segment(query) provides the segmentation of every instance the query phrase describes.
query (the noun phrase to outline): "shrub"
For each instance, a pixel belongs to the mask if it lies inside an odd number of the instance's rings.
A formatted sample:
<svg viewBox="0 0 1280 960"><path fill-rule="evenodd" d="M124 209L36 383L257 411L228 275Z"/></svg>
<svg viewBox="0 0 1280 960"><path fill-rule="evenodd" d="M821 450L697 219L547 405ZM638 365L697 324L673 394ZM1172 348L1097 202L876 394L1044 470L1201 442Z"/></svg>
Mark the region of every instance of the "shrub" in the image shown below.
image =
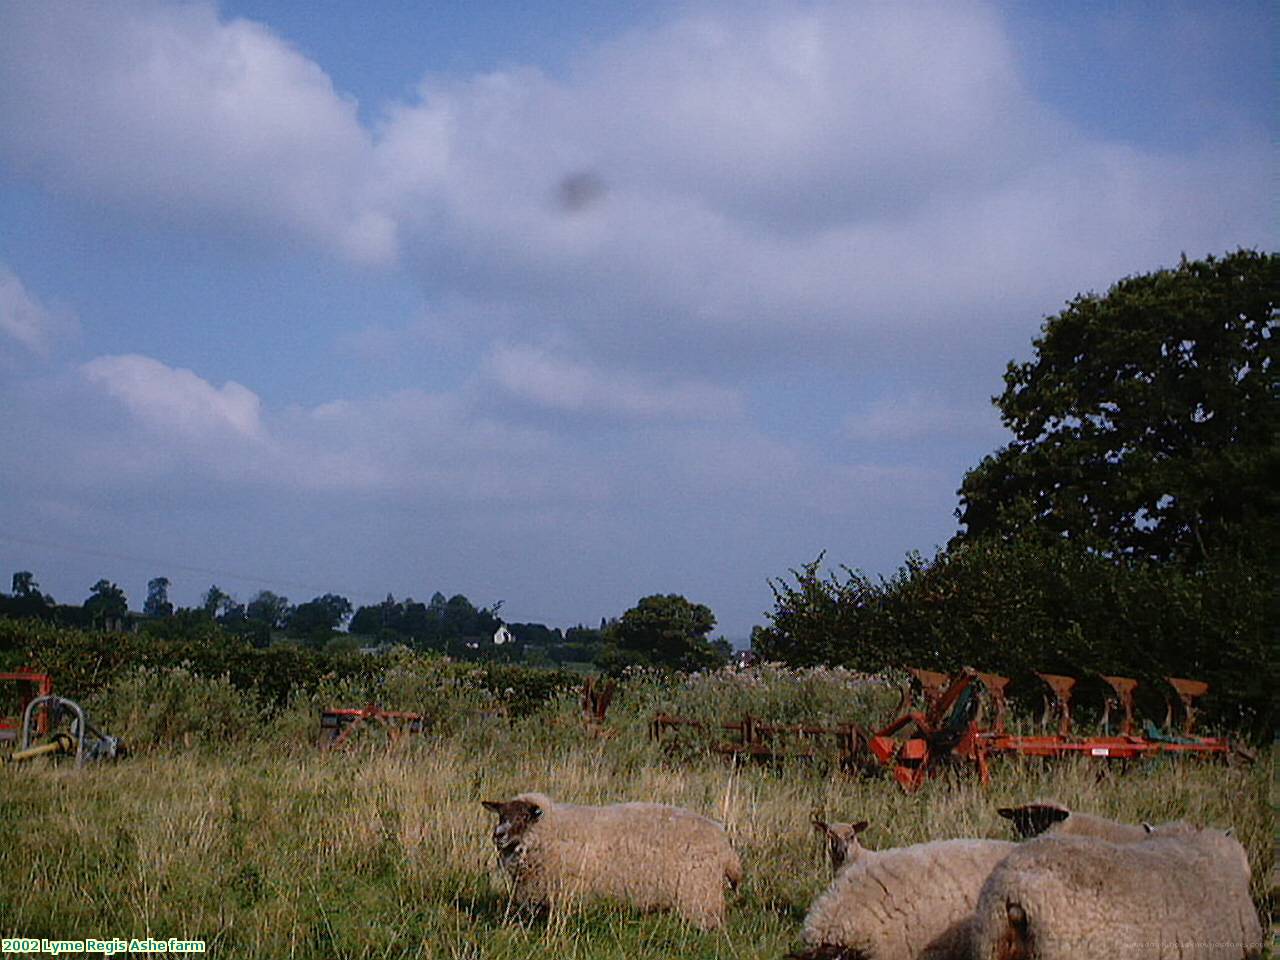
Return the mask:
<svg viewBox="0 0 1280 960"><path fill-rule="evenodd" d="M201 677L184 666L174 667L137 667L123 672L91 700L90 714L96 723L111 734L122 737L131 750L168 746L213 745L259 736L268 711L255 692L237 689L226 675L215 678Z"/></svg>

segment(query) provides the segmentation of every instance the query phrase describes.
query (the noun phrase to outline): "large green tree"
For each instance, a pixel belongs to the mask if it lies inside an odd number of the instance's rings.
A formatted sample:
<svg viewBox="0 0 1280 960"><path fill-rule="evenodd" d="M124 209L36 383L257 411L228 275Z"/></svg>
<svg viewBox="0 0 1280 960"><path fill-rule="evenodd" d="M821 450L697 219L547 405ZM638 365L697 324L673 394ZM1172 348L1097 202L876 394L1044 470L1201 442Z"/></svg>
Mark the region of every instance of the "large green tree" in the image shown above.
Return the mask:
<svg viewBox="0 0 1280 960"><path fill-rule="evenodd" d="M706 605L694 603L677 594L646 596L605 629L605 638L610 648L600 659L609 670L628 665L653 666L692 671L720 665L726 661L729 653L728 644L723 641L710 642L707 637L716 624L715 616Z"/></svg>
<svg viewBox="0 0 1280 960"><path fill-rule="evenodd" d="M1211 257L1119 281L1104 295L1084 294L1044 322L1032 361L1008 364L1003 394L994 399L1015 439L967 474L960 489L961 540L998 536L1066 537L1103 553L1176 560L1196 567L1223 551L1273 554L1276 549L1277 477L1280 473L1280 395L1277 388L1277 305L1280 300L1280 257L1242 250L1219 259Z"/></svg>

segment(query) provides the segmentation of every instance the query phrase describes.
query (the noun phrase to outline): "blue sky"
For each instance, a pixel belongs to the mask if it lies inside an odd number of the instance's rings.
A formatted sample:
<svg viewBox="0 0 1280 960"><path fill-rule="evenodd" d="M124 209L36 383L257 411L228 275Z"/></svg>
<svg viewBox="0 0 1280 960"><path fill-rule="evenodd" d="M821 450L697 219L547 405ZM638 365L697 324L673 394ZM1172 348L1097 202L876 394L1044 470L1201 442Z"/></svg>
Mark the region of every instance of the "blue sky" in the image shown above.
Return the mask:
<svg viewBox="0 0 1280 960"><path fill-rule="evenodd" d="M713 608L726 635L741 639L772 604L767 581L827 551L828 561L888 574L915 548L928 553L954 533L955 491L965 470L1005 439L990 401L1008 359L1026 357L1041 322L1073 295L1177 260L1240 247L1274 248L1275 15L1270 3L913 4L863 3L301 4L248 0L237 3L0 3L0 552L0 575L27 568L61 602L79 602L101 575L118 581L138 606L150 576L170 576L176 601L192 604L213 581L244 600L267 588L299 601L333 590L355 601L461 592L515 620L562 626L618 615L645 594L676 591Z"/></svg>

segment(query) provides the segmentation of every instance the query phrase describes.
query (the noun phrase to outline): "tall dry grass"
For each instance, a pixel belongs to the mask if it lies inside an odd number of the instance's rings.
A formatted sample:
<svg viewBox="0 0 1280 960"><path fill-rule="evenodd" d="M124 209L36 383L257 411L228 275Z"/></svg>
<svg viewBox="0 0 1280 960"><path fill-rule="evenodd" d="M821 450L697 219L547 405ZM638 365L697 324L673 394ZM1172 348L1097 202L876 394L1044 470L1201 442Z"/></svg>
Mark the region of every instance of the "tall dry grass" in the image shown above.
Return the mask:
<svg viewBox="0 0 1280 960"><path fill-rule="evenodd" d="M234 745L160 748L112 765L79 771L52 765L0 768L0 935L70 939L136 937L204 939L214 956L254 958L557 958L780 957L796 945L804 911L829 880L822 847L809 824L811 814L871 820L868 846L890 846L952 836L1009 836L998 805L1050 797L1076 808L1131 821L1183 819L1235 828L1250 854L1260 906L1273 860L1272 752L1248 771L1185 761L1157 761L1120 770L1089 762L1009 762L998 765L987 790L970 780L938 781L909 797L889 781L848 778L826 764L732 765L705 754L674 762L644 736L641 720L657 699L686 693L653 691L619 702L617 737L585 737L568 699L515 724L481 715L393 750L373 737L345 753L321 753L305 743L301 726ZM668 915L638 915L619 905L595 904L548 917L530 919L513 911L488 838L493 819L478 803L531 789L585 804L641 798L685 806L723 821L743 857L747 880L731 900L730 921L723 930L703 935Z"/></svg>

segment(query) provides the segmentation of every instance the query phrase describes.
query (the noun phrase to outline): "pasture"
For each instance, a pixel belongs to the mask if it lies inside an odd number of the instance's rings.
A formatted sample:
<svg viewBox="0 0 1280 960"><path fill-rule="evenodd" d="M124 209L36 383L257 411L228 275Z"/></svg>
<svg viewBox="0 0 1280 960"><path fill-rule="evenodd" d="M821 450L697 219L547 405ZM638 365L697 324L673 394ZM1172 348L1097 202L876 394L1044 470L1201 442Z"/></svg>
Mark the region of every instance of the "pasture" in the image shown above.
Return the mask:
<svg viewBox="0 0 1280 960"><path fill-rule="evenodd" d="M822 720L845 707L869 717L895 701L888 689L842 676L777 674L701 678L671 688L649 678L624 684L609 719L613 737L586 736L570 692L516 719L468 709L426 735L391 748L375 735L359 739L345 752L321 752L313 746L314 703L299 703L238 737L161 736L152 717L102 697L98 709L141 748L124 762L78 771L67 766L0 767L0 934L32 939L137 938L204 940L211 956L245 958L594 958L779 958L798 946L803 913L830 877L822 845L809 824L814 812L832 819L868 819L867 846L882 847L955 836L1010 836L996 807L1037 798L1054 798L1074 808L1134 821L1181 818L1235 828L1251 857L1255 896L1266 923L1274 839L1273 751L1247 770L1189 760L1157 760L1120 770L1084 761L1000 763L985 791L970 779L938 780L909 797L888 780L850 778L822 761L735 765L686 742L674 757L646 738L645 721L654 705L724 716L746 704L760 715L785 720L804 714ZM723 930L702 934L669 915L639 915L618 904L600 903L532 919L513 910L489 838L494 818L479 806L482 799L504 799L527 788L586 804L638 798L684 806L724 822L744 862L746 880L730 901L729 921Z"/></svg>

